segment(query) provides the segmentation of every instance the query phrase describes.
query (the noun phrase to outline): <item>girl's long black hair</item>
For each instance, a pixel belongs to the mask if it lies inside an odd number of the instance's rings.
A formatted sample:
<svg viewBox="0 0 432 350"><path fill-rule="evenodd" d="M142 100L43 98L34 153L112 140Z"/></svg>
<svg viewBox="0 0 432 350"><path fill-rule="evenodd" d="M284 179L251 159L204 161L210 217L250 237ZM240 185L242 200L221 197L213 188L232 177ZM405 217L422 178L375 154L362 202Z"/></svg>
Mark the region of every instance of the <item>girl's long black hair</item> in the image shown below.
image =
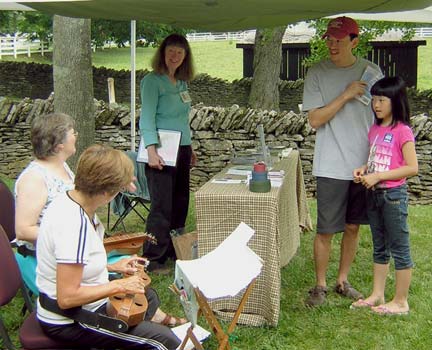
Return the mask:
<svg viewBox="0 0 432 350"><path fill-rule="evenodd" d="M384 96L388 97L391 101L392 115L392 121L391 126L395 126L399 122L410 125L410 109L407 94L406 86L405 82L402 78L398 76L392 77L386 77L381 79L374 84L371 89L371 95L380 96ZM378 119L375 114L375 121L378 125L382 123L382 119Z"/></svg>

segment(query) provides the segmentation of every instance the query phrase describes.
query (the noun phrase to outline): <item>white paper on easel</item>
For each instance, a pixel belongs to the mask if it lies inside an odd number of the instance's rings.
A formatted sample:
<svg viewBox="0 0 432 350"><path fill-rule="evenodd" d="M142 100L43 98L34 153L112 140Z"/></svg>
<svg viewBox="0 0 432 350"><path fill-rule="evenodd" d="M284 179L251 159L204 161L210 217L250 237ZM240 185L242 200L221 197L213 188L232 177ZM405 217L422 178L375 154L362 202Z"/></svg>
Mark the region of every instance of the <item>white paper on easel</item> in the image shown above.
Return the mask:
<svg viewBox="0 0 432 350"><path fill-rule="evenodd" d="M181 132L173 130L157 129L158 137L158 145L156 149L158 154L164 161L166 165L171 166L175 166L179 149L181 137ZM148 154L147 150L145 146L144 138L145 137L141 136L137 158L137 162L143 162L148 163Z"/></svg>
<svg viewBox="0 0 432 350"><path fill-rule="evenodd" d="M186 337L187 333L187 329L188 330L192 324L189 322L182 325L175 327L171 329L176 336L180 339L182 340ZM195 325L193 329L193 333L199 342L202 343L210 334L211 333L198 325ZM185 348L183 349L187 350L191 350L195 347L194 346L191 340L189 339L186 344ZM178 348L181 346L180 344Z"/></svg>
<svg viewBox="0 0 432 350"><path fill-rule="evenodd" d="M246 245L254 234L254 230L244 223L241 223L218 247L201 258L187 261L177 260L177 266L179 273L187 277L187 279L194 287L198 287L203 294L209 299L213 299L237 295L243 289L249 285L251 281L260 274L263 264L261 258Z"/></svg>

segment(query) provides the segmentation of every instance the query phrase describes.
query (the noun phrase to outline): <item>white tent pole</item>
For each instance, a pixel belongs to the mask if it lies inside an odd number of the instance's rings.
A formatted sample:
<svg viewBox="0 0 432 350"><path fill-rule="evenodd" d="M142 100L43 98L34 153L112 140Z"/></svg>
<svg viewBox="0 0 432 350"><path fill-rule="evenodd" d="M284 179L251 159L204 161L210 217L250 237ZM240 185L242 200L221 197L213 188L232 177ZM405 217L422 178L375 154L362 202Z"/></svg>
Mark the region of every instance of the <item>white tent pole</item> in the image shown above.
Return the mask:
<svg viewBox="0 0 432 350"><path fill-rule="evenodd" d="M135 90L136 84L136 64L135 66L136 60L136 20L131 20L131 40L130 44L131 50L131 99L130 103L131 113L131 151L135 151L136 119L136 88Z"/></svg>

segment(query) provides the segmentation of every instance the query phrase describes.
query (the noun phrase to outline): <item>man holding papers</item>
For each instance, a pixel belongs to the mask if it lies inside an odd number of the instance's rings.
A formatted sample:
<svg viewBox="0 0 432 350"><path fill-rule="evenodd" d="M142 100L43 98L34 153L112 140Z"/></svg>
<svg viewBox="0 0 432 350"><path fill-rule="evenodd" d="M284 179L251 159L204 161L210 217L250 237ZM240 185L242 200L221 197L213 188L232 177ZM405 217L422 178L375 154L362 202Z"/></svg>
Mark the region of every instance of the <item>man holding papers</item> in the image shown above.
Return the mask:
<svg viewBox="0 0 432 350"><path fill-rule="evenodd" d="M153 71L145 76L141 82L141 99L142 105L139 125L143 144L147 151L148 157L145 171L151 199L151 209L147 219L146 231L154 235L157 240L157 245L145 245L143 254L150 260L149 270L159 274L168 272L164 265L168 258L175 258L175 253L171 240L171 235L181 234L184 228L189 202L189 175L190 167L194 165L196 158L191 148L191 139L189 123L189 115L191 100L187 88L187 82L193 78L193 66L191 50L187 41L182 35L172 34L165 38L152 60ZM175 165L166 162L158 151L160 144L160 129L170 130L181 134Z"/></svg>

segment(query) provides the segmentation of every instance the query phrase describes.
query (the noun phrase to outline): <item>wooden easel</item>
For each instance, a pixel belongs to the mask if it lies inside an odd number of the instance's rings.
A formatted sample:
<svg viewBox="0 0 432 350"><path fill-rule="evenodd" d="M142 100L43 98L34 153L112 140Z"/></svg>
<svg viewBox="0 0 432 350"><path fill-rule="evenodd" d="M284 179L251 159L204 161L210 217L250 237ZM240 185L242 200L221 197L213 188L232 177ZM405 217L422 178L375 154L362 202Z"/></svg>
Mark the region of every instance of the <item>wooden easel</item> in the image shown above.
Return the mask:
<svg viewBox="0 0 432 350"><path fill-rule="evenodd" d="M256 279L253 279L249 284L242 298L231 322L228 328L227 332L224 331L208 303L207 299L198 287L194 288L196 298L200 308L199 311L203 314L216 337L219 344L218 350L230 350L229 337L234 330L237 324L239 318L249 296L251 292ZM196 350L204 350L201 344L193 333L193 325L187 330L187 334L180 347L179 350L183 350L189 338L194 345Z"/></svg>

